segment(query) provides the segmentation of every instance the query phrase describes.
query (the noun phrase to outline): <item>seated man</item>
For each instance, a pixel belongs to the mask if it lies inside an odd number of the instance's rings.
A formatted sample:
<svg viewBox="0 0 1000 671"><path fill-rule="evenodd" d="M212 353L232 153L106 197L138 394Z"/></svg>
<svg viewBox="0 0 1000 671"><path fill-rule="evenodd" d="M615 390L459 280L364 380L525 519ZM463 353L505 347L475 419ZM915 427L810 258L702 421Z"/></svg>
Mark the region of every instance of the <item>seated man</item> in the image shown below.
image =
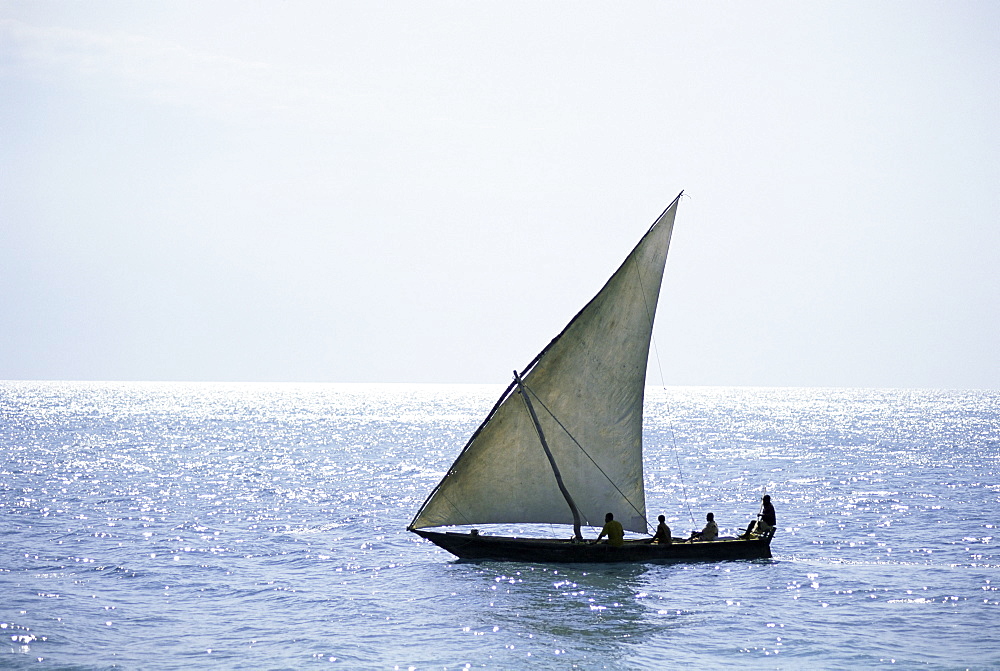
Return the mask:
<svg viewBox="0 0 1000 671"><path fill-rule="evenodd" d="M659 543L670 544L672 540L670 528L665 524L665 515L659 515L658 520L659 523L653 538L648 542L653 543Z"/></svg>
<svg viewBox="0 0 1000 671"><path fill-rule="evenodd" d="M714 514L710 512L706 515L707 524L701 532L696 531L692 532L689 542L697 540L702 541L710 541L715 540L718 536L718 527L714 519Z"/></svg>
<svg viewBox="0 0 1000 671"><path fill-rule="evenodd" d="M607 512L605 519L605 524L597 539L593 543L599 543L604 536L608 537L607 543L614 547L620 547L624 545L624 530L620 522L614 520L613 513Z"/></svg>

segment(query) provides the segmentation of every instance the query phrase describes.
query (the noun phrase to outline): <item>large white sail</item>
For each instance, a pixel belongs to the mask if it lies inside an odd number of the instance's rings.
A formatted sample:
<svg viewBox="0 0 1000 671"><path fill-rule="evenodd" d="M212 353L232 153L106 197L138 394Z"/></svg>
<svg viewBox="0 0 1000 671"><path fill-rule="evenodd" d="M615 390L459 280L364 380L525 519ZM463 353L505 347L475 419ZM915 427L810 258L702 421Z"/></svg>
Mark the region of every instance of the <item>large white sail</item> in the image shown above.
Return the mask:
<svg viewBox="0 0 1000 671"><path fill-rule="evenodd" d="M642 453L642 416L646 368L654 316L679 196L659 218L603 288L521 375L555 462L585 525L601 526L606 512L613 512L627 530L646 532ZM573 515L559 488L523 399L513 385L477 431L412 522L411 528L496 523L573 523Z"/></svg>

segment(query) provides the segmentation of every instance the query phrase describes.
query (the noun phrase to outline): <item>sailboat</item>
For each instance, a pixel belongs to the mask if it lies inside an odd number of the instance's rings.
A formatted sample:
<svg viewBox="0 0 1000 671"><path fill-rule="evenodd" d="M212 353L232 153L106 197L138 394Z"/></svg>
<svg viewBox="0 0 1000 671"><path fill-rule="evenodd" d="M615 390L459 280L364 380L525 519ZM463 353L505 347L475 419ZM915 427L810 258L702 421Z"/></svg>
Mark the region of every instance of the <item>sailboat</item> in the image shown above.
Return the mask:
<svg viewBox="0 0 1000 671"><path fill-rule="evenodd" d="M511 382L407 527L460 559L541 562L661 562L769 558L772 532L701 542L651 543L649 538L629 538L620 546L583 540L582 526L600 527L610 511L626 530L647 535L642 449L642 426L646 371L654 317L678 205L683 191L660 215L604 287L521 372L515 371ZM476 527L488 525L547 524L573 526L571 538L543 538L491 534Z"/></svg>

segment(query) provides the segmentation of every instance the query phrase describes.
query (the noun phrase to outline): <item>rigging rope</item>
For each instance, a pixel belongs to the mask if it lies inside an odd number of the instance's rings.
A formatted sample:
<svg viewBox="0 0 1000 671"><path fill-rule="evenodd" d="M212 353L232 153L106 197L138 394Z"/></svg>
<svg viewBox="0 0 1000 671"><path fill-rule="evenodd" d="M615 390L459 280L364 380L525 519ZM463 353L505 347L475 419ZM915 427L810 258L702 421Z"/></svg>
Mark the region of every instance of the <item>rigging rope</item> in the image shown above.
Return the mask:
<svg viewBox="0 0 1000 671"><path fill-rule="evenodd" d="M692 512L685 482L675 435L672 422L672 414L667 412L667 427L669 431L671 444L675 459L682 492L682 499L687 509L692 525L695 525L694 517ZM655 337L651 328L650 333L651 342L658 369L661 389L666 393L666 389L661 360L659 355ZM639 281L639 285L647 315L652 323L655 314L651 309L647 298L639 264L634 264Z"/></svg>
<svg viewBox="0 0 1000 671"><path fill-rule="evenodd" d="M638 508L608 475L572 434L568 429L552 412L535 392L526 385L522 385L546 412L566 434L580 450L594 465L598 470L618 492L622 497L632 508L635 512L642 516L644 522L649 530L651 527L644 514ZM587 522L590 525L589 519Z"/></svg>

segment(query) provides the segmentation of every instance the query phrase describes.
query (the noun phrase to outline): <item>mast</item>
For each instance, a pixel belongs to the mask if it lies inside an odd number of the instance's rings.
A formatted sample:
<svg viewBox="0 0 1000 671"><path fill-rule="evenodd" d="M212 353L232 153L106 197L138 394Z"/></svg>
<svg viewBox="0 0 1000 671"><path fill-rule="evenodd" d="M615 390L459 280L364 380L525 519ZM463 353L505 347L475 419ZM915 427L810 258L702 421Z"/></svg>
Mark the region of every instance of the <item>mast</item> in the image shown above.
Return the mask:
<svg viewBox="0 0 1000 671"><path fill-rule="evenodd" d="M558 467L546 441L540 423L534 410L522 381L515 369L514 376L518 388L518 392L522 398L536 430L539 440L551 467L559 489L570 508L573 518L574 536L575 540L582 540L581 525L581 518L577 507L571 495L565 485Z"/></svg>

